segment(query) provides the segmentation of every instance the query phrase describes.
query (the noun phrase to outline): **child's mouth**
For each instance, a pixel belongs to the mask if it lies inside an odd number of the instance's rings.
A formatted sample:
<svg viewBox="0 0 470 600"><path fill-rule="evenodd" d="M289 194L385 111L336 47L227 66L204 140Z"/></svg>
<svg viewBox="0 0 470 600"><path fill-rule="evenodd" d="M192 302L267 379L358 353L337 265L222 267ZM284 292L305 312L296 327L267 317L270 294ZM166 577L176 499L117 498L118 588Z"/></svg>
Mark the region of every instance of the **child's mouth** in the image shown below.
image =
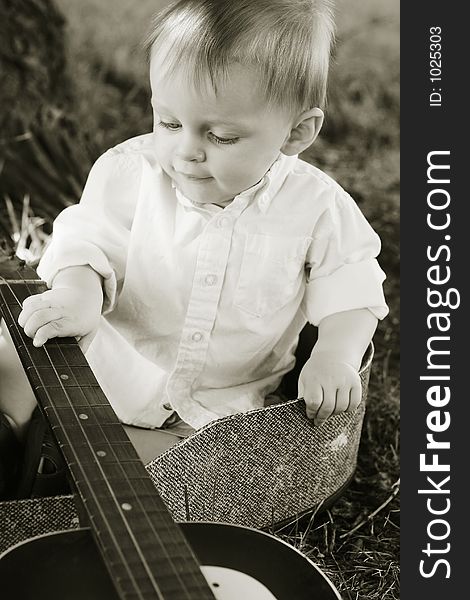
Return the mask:
<svg viewBox="0 0 470 600"><path fill-rule="evenodd" d="M206 182L209 180L213 179L212 177L208 176L198 176L180 172L176 174L181 177L185 180L193 182Z"/></svg>

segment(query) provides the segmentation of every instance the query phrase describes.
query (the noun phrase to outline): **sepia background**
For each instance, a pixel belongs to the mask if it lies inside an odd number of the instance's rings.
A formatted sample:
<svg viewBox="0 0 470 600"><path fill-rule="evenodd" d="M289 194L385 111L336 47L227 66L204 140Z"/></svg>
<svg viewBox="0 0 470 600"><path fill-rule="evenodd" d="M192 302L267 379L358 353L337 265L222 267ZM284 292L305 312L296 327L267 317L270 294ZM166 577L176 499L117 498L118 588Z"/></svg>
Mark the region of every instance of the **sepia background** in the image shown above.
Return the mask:
<svg viewBox="0 0 470 600"><path fill-rule="evenodd" d="M399 501L398 318L399 236L399 0L337 0L336 5L338 36L331 74L326 121L319 139L301 156L330 174L351 194L383 241L380 263L387 274L386 295L392 311L380 325L374 340L376 350L357 470L353 483L333 509L310 520L297 522L277 533L301 549L326 571L345 599L398 599ZM0 237L17 247L18 254L30 261L39 257L50 230L51 221L63 207L77 201L91 164L105 149L130 137L152 130L147 67L141 44L149 26L151 16L166 0L17 0L0 0Z"/></svg>

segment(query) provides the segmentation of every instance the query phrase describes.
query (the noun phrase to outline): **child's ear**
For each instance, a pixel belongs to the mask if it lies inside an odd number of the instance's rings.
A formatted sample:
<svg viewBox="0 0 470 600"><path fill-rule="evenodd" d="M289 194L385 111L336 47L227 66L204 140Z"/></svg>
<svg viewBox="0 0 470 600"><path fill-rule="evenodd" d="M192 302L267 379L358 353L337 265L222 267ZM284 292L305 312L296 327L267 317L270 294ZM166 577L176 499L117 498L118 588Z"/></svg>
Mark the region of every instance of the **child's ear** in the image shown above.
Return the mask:
<svg viewBox="0 0 470 600"><path fill-rule="evenodd" d="M323 111L319 108L313 108L300 114L296 119L288 137L281 148L281 152L287 155L292 155L299 154L313 143L319 132L323 123L324 117Z"/></svg>

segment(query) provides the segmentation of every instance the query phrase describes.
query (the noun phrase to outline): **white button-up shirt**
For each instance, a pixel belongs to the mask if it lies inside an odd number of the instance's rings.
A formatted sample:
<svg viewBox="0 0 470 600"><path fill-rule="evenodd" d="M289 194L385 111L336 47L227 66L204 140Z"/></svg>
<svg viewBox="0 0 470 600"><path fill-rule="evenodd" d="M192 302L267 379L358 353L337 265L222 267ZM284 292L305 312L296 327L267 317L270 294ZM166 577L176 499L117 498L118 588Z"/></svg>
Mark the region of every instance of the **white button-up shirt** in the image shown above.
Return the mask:
<svg viewBox="0 0 470 600"><path fill-rule="evenodd" d="M328 176L298 158L281 155L259 183L235 197L228 206L196 205L181 195L156 161L152 133L128 140L103 154L91 169L80 204L65 209L54 222L53 239L37 270L50 286L58 270L71 266L89 265L103 277L105 301L99 330L87 353L87 360L122 422L147 427L160 427L173 409L195 429L218 417L263 406L265 396L277 387L283 375L292 368L298 336L307 320L314 324L337 312L367 307L380 319L388 313L382 290L383 273L375 259L380 250L380 240L348 194Z"/></svg>

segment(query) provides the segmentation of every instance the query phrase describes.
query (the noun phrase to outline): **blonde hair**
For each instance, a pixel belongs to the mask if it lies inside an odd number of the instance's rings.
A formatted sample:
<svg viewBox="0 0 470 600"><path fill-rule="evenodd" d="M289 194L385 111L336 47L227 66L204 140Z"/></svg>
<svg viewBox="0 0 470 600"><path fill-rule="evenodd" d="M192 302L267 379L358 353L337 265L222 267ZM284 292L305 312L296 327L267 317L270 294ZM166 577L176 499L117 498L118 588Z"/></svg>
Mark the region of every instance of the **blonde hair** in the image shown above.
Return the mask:
<svg viewBox="0 0 470 600"><path fill-rule="evenodd" d="M268 103L298 111L323 106L325 101L330 54L334 36L334 28L331 0L179 0L157 14L145 45L150 60L154 51L166 52L164 59L165 67L170 74L177 67L184 66L195 84L201 86L207 83L207 75L213 87L217 91L217 82L227 77L230 65L237 63L255 69Z"/></svg>

